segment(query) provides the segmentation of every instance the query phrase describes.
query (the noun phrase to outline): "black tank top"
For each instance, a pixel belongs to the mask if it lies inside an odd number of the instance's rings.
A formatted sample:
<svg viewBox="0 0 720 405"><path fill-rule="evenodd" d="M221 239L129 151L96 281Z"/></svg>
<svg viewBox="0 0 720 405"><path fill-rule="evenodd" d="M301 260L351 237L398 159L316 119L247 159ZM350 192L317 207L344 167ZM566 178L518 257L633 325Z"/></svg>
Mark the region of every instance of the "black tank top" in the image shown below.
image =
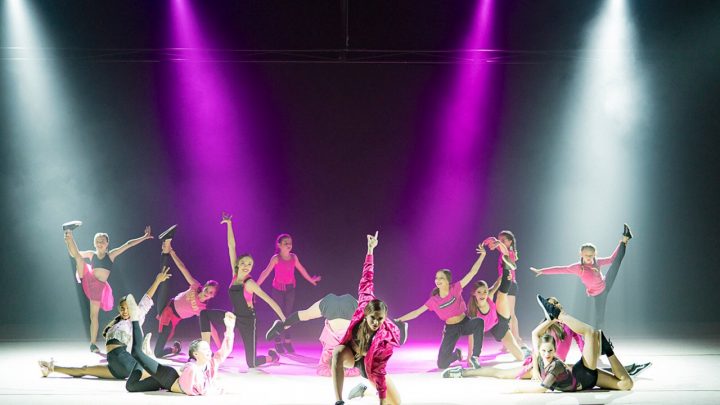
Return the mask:
<svg viewBox="0 0 720 405"><path fill-rule="evenodd" d="M245 296L244 292L245 284L251 278L247 278L242 284L236 284L229 287L228 293L234 309L234 314L237 316L250 316L254 317L255 313L254 309L248 305Z"/></svg>
<svg viewBox="0 0 720 405"><path fill-rule="evenodd" d="M91 264L93 268L103 268L108 270L112 270L113 266L113 263L109 256L109 254L107 254L101 259L96 255L98 254L93 253L93 255L91 259Z"/></svg>

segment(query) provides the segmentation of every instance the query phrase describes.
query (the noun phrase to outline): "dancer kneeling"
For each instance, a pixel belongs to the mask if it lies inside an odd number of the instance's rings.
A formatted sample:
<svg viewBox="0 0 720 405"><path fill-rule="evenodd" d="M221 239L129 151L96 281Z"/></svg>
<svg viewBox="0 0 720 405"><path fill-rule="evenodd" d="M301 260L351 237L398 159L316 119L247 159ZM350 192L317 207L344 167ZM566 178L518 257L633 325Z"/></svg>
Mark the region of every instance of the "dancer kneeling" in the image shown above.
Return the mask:
<svg viewBox="0 0 720 405"><path fill-rule="evenodd" d="M537 299L548 320L556 319L567 326L574 332L583 336L584 344L582 351L582 358L572 366L567 365L556 356L557 345L554 337L546 334L539 339L533 335L533 343L540 353L536 356L533 374L540 376L541 386L530 390L521 390L517 392L547 392L548 390L573 391L589 390L596 386L606 389L615 390L630 390L633 386L633 381L614 353L612 344L608 341L602 332L560 310L538 294ZM613 372L608 372L597 368L598 359L601 354L606 355Z"/></svg>
<svg viewBox="0 0 720 405"><path fill-rule="evenodd" d="M373 252L378 243L377 231L375 235L367 235L368 243L367 255L364 263L362 275L358 288L358 307L353 316L347 331L340 344L334 349L332 361L332 374L336 397L336 405L343 405L342 394L344 378L344 368L358 367L363 377L367 378L376 389L382 405L400 405L400 396L391 379L386 376L386 365L393 353L394 347L399 345L399 332L396 326L391 322L384 322L387 315L387 305L374 297L374 275Z"/></svg>
<svg viewBox="0 0 720 405"><path fill-rule="evenodd" d="M171 367L160 364L141 350L142 332L139 322L139 309L132 295L128 295L126 301L132 322L133 336L132 355L138 363L150 376L142 380L142 370L134 370L130 375L126 384L126 389L130 392L136 392L157 391L163 389L173 392L194 396L222 392L219 388L213 385L213 381L220 366L231 352L234 338L235 315L229 312L225 314L224 322L226 329L223 342L219 350L213 355L207 342L197 339L190 344L189 353L190 361L184 365L180 373Z"/></svg>

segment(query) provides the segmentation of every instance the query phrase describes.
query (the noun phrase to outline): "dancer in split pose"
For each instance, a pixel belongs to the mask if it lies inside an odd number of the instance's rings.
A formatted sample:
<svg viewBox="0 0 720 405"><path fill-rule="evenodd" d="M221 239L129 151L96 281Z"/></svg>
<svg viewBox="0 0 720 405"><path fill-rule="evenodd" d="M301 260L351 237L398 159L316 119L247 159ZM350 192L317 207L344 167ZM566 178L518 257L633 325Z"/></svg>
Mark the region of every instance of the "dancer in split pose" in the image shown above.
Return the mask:
<svg viewBox="0 0 720 405"><path fill-rule="evenodd" d="M401 322L406 322L416 318L427 310L435 312L439 318L445 322L442 340L437 360L437 366L442 369L446 368L456 360L462 360L462 352L454 347L461 336L472 335L474 343L472 353L467 360L473 368L480 368L479 357L481 352L484 333L484 320L480 318L469 319L466 315L467 307L462 295L462 290L472 279L477 273L487 253L481 243L476 250L479 256L467 274L459 281L451 284L452 276L450 270L445 269L437 271L435 278L436 287L432 292L430 298L419 308L396 319Z"/></svg>
<svg viewBox="0 0 720 405"><path fill-rule="evenodd" d="M368 379L377 390L381 405L400 405L401 401L398 390L387 375L386 368L387 363L393 353L394 347L399 346L399 331L393 323L385 320L388 311L385 303L374 296L374 249L378 244L378 232L374 235L367 235L367 252L358 289L358 307L353 316L345 335L333 352L332 363L332 375L336 398L336 405L344 405L342 395L344 379L344 368L357 367L363 377Z"/></svg>
<svg viewBox="0 0 720 405"><path fill-rule="evenodd" d="M574 332L583 336L582 358L571 367L557 357L557 344L554 337L548 334L541 337L533 336L533 345L539 352L535 359L533 375L539 375L540 386L533 389L520 390L516 392L544 392L556 390L563 391L574 391L589 390L596 386L606 389L615 390L631 390L633 386L633 381L627 371L614 353L614 347L601 331L573 317L538 295L537 300L544 312L547 320L557 320L568 327ZM598 359L600 355L605 355L610 363L612 372L608 372L597 368Z"/></svg>
<svg viewBox="0 0 720 405"><path fill-rule="evenodd" d="M294 308L296 282L295 275L295 268L311 284L315 287L322 277L317 276L310 276L305 268L301 263L297 255L291 252L293 247L292 238L289 234L280 234L276 240L276 254L272 256L267 266L261 273L257 282L258 285L262 285L265 280L274 269L274 277L272 283L272 297L280 306L283 312L287 314L292 313ZM289 332L284 332L275 337L275 350L279 353L293 353L294 351Z"/></svg>
<svg viewBox="0 0 720 405"><path fill-rule="evenodd" d="M128 295L126 300L132 324L133 341L131 354L149 377L143 379L143 372L138 369L132 371L125 385L128 392L142 392L164 390L176 393L183 393L190 396L203 395L222 392L222 389L213 383L220 366L225 360L232 349L234 335L235 317L232 313L226 313L224 319L226 329L223 342L219 350L214 355L208 344L200 339L195 340L190 344L189 351L190 360L184 365L179 374L174 368L160 364L154 359L144 353L141 348L142 332L139 321L139 309L132 295Z"/></svg>
<svg viewBox="0 0 720 405"><path fill-rule="evenodd" d="M525 354L518 344L510 330L509 324L510 318L510 310L508 301L504 300L497 304L492 299L497 290L497 285L494 290L490 290L486 282L482 280L475 283L468 311L469 318L482 318L484 321L484 332L492 334L496 341L502 342L504 347L514 356L516 360L521 360L529 355L529 351ZM471 346L475 345L471 336L470 337Z"/></svg>
<svg viewBox="0 0 720 405"><path fill-rule="evenodd" d="M525 346L519 332L519 326L515 310L518 291L518 286L515 271L517 267L516 264L519 258L517 247L517 241L515 235L510 230L504 230L499 233L497 238L493 237L488 237L482 242L492 250L498 250L500 254L498 258L498 278L494 284L492 290L497 289L496 303L504 307L509 308L509 323L511 332L519 346Z"/></svg>
<svg viewBox="0 0 720 405"><path fill-rule="evenodd" d="M633 236L631 230L625 223L621 239L616 249L610 257L597 258L595 245L588 243L581 246L580 251L581 258L579 262L570 265L544 268L540 269L530 268L537 276L555 274L573 274L579 277L586 288L586 292L590 300L591 312L591 324L598 328L604 327L605 311L608 295L614 284L627 248L627 244ZM601 268L610 264L610 268L603 277Z"/></svg>
<svg viewBox="0 0 720 405"><path fill-rule="evenodd" d="M126 379L137 366L134 358L130 355L129 351L132 346L132 327L125 296L120 301L118 307L119 314L106 326L103 332L103 336L106 340L107 364L85 366L79 367L70 367L55 365L53 360L39 362L43 378L54 372L60 373L75 377L93 376L105 379ZM138 322L142 325L146 315L153 304L152 297L160 284L169 278L169 267L165 267L156 277L154 281L141 300L138 307Z"/></svg>
<svg viewBox="0 0 720 405"><path fill-rule="evenodd" d="M256 295L268 304L284 322L285 317L279 305L269 296L262 289L250 276L254 262L252 257L248 254L237 255L231 215L223 213L221 224L226 224L228 250L232 273L232 279L228 292L234 309L234 313L237 319L236 324L243 342L248 368L254 368L270 362L279 361L278 353L271 349L266 356L256 356L257 346L256 316L254 306L254 296ZM202 339L208 343L213 334L213 325L220 323L224 315L224 311L213 309L204 309L200 315Z"/></svg>
<svg viewBox="0 0 720 405"><path fill-rule="evenodd" d="M175 341L172 347L165 347L167 341L173 337L177 325L181 320L197 316L206 308L207 302L216 295L218 284L216 280L209 280L203 285L193 277L185 265L171 246L171 238L163 241L162 254L169 254L189 285L188 289L178 294L167 304L158 317L158 338L155 345L154 353L157 358L181 352L180 342Z"/></svg>
<svg viewBox="0 0 720 405"><path fill-rule="evenodd" d="M119 247L109 250L109 236L105 233L97 233L93 238L95 250L87 251L80 251L73 236L73 230L79 226L79 220L63 224L65 242L70 256L74 259L76 267L76 279L82 286L84 292L89 301L90 329L90 351L98 353L99 349L97 345L97 336L99 325L99 310L110 311L115 306L111 287L107 281L113 268L114 261L120 255L129 249L148 239L153 239L150 226L146 226L144 235L138 238L127 241ZM86 258L90 263L86 263Z"/></svg>
<svg viewBox="0 0 720 405"><path fill-rule="evenodd" d="M480 369L463 369L460 367L455 367L445 370L442 375L445 378L478 377L492 377L504 379L529 379L533 377L533 372L536 356L532 356L526 358L523 364L519 366L510 368L488 367L484 367ZM555 339L556 345L556 349L555 353L556 357L565 362L574 340L582 353L584 345L583 336L575 332L566 325L561 323L557 319L551 320L544 319L532 332L532 336L538 340L545 334L551 335ZM651 362L627 365L625 368L630 376L636 376L641 372L653 364ZM547 302L554 306L562 312L562 306L555 297L548 297ZM539 373L536 372L535 379L539 381ZM606 368L605 371L612 371Z"/></svg>

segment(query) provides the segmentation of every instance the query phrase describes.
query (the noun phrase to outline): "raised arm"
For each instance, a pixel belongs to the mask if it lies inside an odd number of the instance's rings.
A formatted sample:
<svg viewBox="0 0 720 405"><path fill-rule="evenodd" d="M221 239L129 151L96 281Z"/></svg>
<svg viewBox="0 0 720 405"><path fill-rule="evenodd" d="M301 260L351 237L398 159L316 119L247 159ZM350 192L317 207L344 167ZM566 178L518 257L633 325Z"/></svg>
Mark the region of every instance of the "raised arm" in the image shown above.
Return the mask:
<svg viewBox="0 0 720 405"><path fill-rule="evenodd" d="M228 252L231 266L232 274L235 275L235 267L237 264L237 260L236 245L232 223L232 217L230 214L223 212L221 224L226 224L227 232L227 238Z"/></svg>
<svg viewBox="0 0 720 405"><path fill-rule="evenodd" d="M262 289L259 284L254 281L248 278L245 282L245 288L251 292L255 294L268 304L283 322L285 321L285 317L281 309L277 303L268 295Z"/></svg>
<svg viewBox="0 0 720 405"><path fill-rule="evenodd" d="M614 251L611 256L607 257L597 258L598 267L599 266L605 266L611 264L615 259L619 251L620 247L623 242L621 241L618 245Z"/></svg>
<svg viewBox="0 0 720 405"><path fill-rule="evenodd" d="M479 256L478 257L467 274L460 280L461 286L463 288L472 281L472 280L477 274L486 255L486 252L482 244L479 244L476 250Z"/></svg>
<svg viewBox="0 0 720 405"><path fill-rule="evenodd" d="M183 275L186 280L190 286L201 284L192 276L187 268L181 260L175 251L171 248L170 244L171 240L166 240L164 243L166 244L170 254L174 262Z"/></svg>
<svg viewBox="0 0 720 405"><path fill-rule="evenodd" d="M259 286L260 285L261 285L273 270L278 261L279 260L277 255L273 255L265 269L261 272L260 276L257 282Z"/></svg>
<svg viewBox="0 0 720 405"><path fill-rule="evenodd" d="M156 291L159 285L163 282L167 280L172 276L169 274L170 266L165 266L162 270L156 277L153 283L150 287L145 293L148 297L152 298Z"/></svg>
<svg viewBox="0 0 720 405"><path fill-rule="evenodd" d="M540 339L547 331L549 327L553 324L557 322L556 320L546 320L542 322L533 330L531 335L533 351L532 360L532 380L540 380L540 372L538 362L538 357L539 355L538 350Z"/></svg>
<svg viewBox="0 0 720 405"><path fill-rule="evenodd" d="M316 286L317 282L321 280L321 276L310 276L304 266L300 263L299 258L295 254L296 263L295 265L301 275L310 283L314 286Z"/></svg>
<svg viewBox="0 0 720 405"><path fill-rule="evenodd" d="M114 261L116 257L123 253L130 248L135 246L146 240L155 238L151 234L151 226L146 226L144 235L138 238L132 239L126 242L122 245L109 251L109 256L112 261Z"/></svg>
<svg viewBox="0 0 720 405"><path fill-rule="evenodd" d="M368 302L375 299L374 292L374 249L378 244L378 233L377 230L375 235L367 235L367 252L360 281L358 287L358 304L360 305L365 302Z"/></svg>
<svg viewBox="0 0 720 405"><path fill-rule="evenodd" d="M410 312L396 319L396 320L404 322L411 320L416 318L423 313L429 309L426 305L423 305L417 309Z"/></svg>

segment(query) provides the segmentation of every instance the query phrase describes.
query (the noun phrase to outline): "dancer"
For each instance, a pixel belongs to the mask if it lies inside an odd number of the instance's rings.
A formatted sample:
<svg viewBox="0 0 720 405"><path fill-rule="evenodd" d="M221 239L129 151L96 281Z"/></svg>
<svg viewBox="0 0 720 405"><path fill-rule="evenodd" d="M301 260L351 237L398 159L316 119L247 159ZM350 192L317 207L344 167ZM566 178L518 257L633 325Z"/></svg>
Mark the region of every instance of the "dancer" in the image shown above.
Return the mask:
<svg viewBox="0 0 720 405"><path fill-rule="evenodd" d="M130 392L138 392L157 391L163 389L176 393L182 393L191 396L223 392L214 383L214 379L219 370L219 366L224 362L232 349L234 334L235 316L229 312L225 314L224 321L226 328L224 339L220 349L213 355L209 345L198 338L190 344L189 351L190 360L184 365L180 373L171 367L160 364L142 351L141 347L142 333L139 321L139 310L132 295L128 295L126 299L132 325L133 340L132 349L132 355L149 377L142 379L143 372L139 369L133 370L126 383L126 389Z"/></svg>
<svg viewBox="0 0 720 405"><path fill-rule="evenodd" d="M442 375L445 378L476 377L479 376L506 379L529 379L533 377L533 373L536 356L531 356L526 358L523 364L519 366L510 368L486 367L479 369L463 369L460 367L453 367L444 371ZM574 340L582 353L584 345L583 337L571 330L568 326L561 323L557 320L550 320L544 319L533 331L531 335L539 339L546 334L550 335L555 339L556 345L556 356L564 363ZM625 368L630 376L634 377L638 375L644 370L651 366L651 362L637 364L635 363L625 366ZM562 306L558 300L554 297L549 297L547 301L562 311ZM539 372L534 379L540 380ZM605 368L606 371L611 371L611 368Z"/></svg>
<svg viewBox="0 0 720 405"><path fill-rule="evenodd" d="M226 224L228 250L232 273L232 280L228 291L234 310L234 314L237 319L236 324L243 342L247 366L252 369L270 362L276 362L280 359L276 351L270 350L266 356L257 356L256 317L254 306L254 296L256 295L268 304L284 322L285 317L279 305L269 296L262 289L250 276L254 262L252 257L248 254L242 254L238 257L236 253L236 243L232 223L232 216L223 212L221 224ZM215 309L205 309L200 314L201 331L202 339L209 344L213 332L213 324L219 324L224 315L223 311Z"/></svg>
<svg viewBox="0 0 720 405"><path fill-rule="evenodd" d="M136 367L136 362L128 351L132 344L132 327L125 296L120 301L118 307L119 314L106 326L103 332L103 336L106 340L107 364L76 367L70 367L55 365L53 360L39 362L43 377L47 377L50 373L56 372L75 377L93 376L105 379L126 379ZM156 277L153 283L140 301L138 311L138 320L141 326L153 303L152 298L159 285L170 277L169 267L165 267Z"/></svg>
<svg viewBox="0 0 720 405"><path fill-rule="evenodd" d="M162 251L165 254L169 254L189 285L189 288L175 296L165 307L158 317L158 339L155 346L154 353L158 358L179 353L181 350L180 342L175 341L172 347L165 347L167 341L173 337L177 325L180 321L194 316L198 316L207 306L207 302L215 296L217 291L218 282L214 280L209 280L202 286L191 274L185 265L171 246L171 239L167 239L163 242Z"/></svg>
<svg viewBox="0 0 720 405"><path fill-rule="evenodd" d="M549 267L540 269L530 268L537 276L548 274L573 274L579 277L586 288L586 293L590 300L591 314L591 324L598 328L604 327L605 310L607 302L607 297L614 283L626 251L627 244L633 236L628 224L624 224L624 228L620 242L611 256L604 258L596 258L597 247L590 243L583 244L580 249L581 258L579 262L566 266ZM600 268L610 264L610 268L604 277Z"/></svg>
<svg viewBox="0 0 720 405"><path fill-rule="evenodd" d="M393 323L384 321L387 316L387 307L385 303L374 296L374 262L373 257L374 249L378 243L378 232L374 235L367 235L367 253L360 282L358 288L358 307L353 316L345 335L338 346L334 349L332 360L332 375L336 398L336 405L343 405L342 393L344 380L344 368L357 367L364 378L368 379L377 390L381 405L400 405L401 401L398 391L392 381L386 374L386 365L393 353L394 347L399 346L399 331Z"/></svg>
<svg viewBox="0 0 720 405"><path fill-rule="evenodd" d="M571 367L567 365L556 356L557 347L555 339L550 335L544 335L539 338L533 335L533 346L538 348L539 353L535 358L536 363L533 373L539 373L541 382L540 387L529 390L518 390L518 392L544 392L556 390L563 391L574 391L589 390L596 386L606 389L627 391L633 389L633 381L614 353L614 347L601 331L571 316L565 310L560 310L538 294L537 300L544 312L547 320L557 320L566 325L574 332L583 336L584 344L582 351L582 358ZM612 373L597 368L598 359L601 354L606 356L612 368Z"/></svg>
<svg viewBox="0 0 720 405"><path fill-rule="evenodd" d="M456 360L462 360L462 352L454 347L461 336L473 335L474 341L473 350L467 361L475 368L480 368L479 357L481 352L484 333L484 320L480 318L469 319L466 315L467 307L462 295L462 290L472 279L477 273L487 253L481 243L476 250L479 256L467 274L458 282L451 284L452 276L450 270L444 269L437 272L435 278L436 287L427 301L419 308L396 319L397 321L406 322L416 318L429 309L437 314L439 318L445 322L441 344L437 360L437 366L442 369L446 368Z"/></svg>
<svg viewBox="0 0 720 405"><path fill-rule="evenodd" d="M531 353L524 353L518 344L509 328L510 312L509 304L506 300L499 304L495 304L492 298L495 294L497 290L497 285L494 289L489 290L487 283L482 280L475 282L473 293L468 310L468 316L472 318L482 318L484 321L484 333L490 332L497 342L502 342L504 347L514 356L516 360L521 360ZM473 338L469 337L471 347L474 345Z"/></svg>
<svg viewBox="0 0 720 405"><path fill-rule="evenodd" d="M274 269L274 276L272 284L272 296L275 301L279 303L283 313L289 313L293 312L294 307L296 280L295 279L295 268L311 284L315 287L322 277L317 276L310 276L305 268L300 262L296 254L292 253L292 237L288 234L280 234L276 240L276 254L272 256L267 266L261 273L257 282L258 285L262 285L265 280ZM275 337L275 350L279 353L293 353L294 351L289 332L284 332Z"/></svg>
<svg viewBox="0 0 720 405"><path fill-rule="evenodd" d="M120 255L129 249L148 239L153 239L150 226L146 226L144 235L138 238L129 240L121 246L108 251L109 237L107 233L96 233L93 239L95 250L91 251L79 251L73 236L73 230L80 226L79 220L63 224L64 238L70 255L75 261L77 282L82 284L83 290L89 301L90 329L90 352L100 353L97 344L97 336L99 325L99 310L109 311L115 306L111 287L107 281L113 268L114 261ZM85 258L91 262L86 263Z"/></svg>
<svg viewBox="0 0 720 405"><path fill-rule="evenodd" d="M504 230L499 233L497 238L489 237L484 240L483 244L487 246L492 250L499 249L500 253L498 260L498 278L493 285L493 289L498 289L497 299L496 303L505 307L505 301L509 310L509 323L512 334L519 345L525 347L519 332L519 325L515 311L518 288L515 271L517 267L516 264L519 258L517 247L517 243L515 235L510 230Z"/></svg>

